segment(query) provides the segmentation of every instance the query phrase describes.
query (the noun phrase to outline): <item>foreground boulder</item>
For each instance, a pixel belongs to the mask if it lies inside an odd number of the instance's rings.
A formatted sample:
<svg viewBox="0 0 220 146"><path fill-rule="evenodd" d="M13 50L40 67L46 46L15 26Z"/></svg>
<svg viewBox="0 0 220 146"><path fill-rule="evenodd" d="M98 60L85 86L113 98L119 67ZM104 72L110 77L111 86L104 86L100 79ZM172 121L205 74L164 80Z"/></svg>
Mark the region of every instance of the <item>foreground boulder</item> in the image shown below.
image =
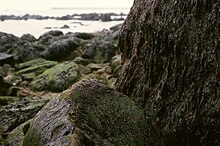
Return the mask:
<svg viewBox="0 0 220 146"><path fill-rule="evenodd" d="M145 118L144 111L126 96L113 90L104 83L96 80L83 80L62 93L55 99L48 103L37 115L34 119L24 139L23 146L36 145L58 145L62 146L73 145L86 145L90 146L111 145L129 145L136 146L159 145L163 145L157 134L149 122Z"/></svg>
<svg viewBox="0 0 220 146"><path fill-rule="evenodd" d="M146 114L151 116L155 123L164 134L168 146L177 145L220 145L220 124L219 120L220 114L220 62L219 21L220 1L212 0L192 0L188 1L184 0L155 1L149 0L135 0L134 4L125 22L122 27L119 38L119 50L125 63L125 69L117 81L117 90L131 97L146 110Z"/></svg>
<svg viewBox="0 0 220 146"><path fill-rule="evenodd" d="M78 70L79 70L78 65L74 62L66 62L57 65L45 71L33 80L30 84L30 88L34 90L40 91L47 90L47 91L60 92L66 89L72 85L74 83L78 81L79 77Z"/></svg>

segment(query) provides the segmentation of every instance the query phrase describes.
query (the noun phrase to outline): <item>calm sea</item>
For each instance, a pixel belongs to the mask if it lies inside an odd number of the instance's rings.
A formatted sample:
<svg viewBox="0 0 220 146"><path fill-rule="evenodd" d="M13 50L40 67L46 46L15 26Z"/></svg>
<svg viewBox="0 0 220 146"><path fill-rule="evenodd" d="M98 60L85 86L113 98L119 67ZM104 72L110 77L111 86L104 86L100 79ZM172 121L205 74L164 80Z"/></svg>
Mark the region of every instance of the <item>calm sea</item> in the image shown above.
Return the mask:
<svg viewBox="0 0 220 146"><path fill-rule="evenodd" d="M67 20L54 20L48 19L50 20L12 20L0 21L0 31L2 32L11 33L19 37L23 35L28 33L33 35L37 38L42 34L50 30L60 30L64 32L64 33L71 32L91 32L100 31L104 29L108 29L113 26L124 22L122 21L112 21L108 22L92 21ZM113 12L118 14L123 13L128 14L130 8L69 8L63 9L58 8L60 9L38 10L27 11L17 10L2 10L0 11L0 15L13 15L22 16L26 14L34 15L49 16L62 16L75 14L90 13L106 13ZM67 29L61 29L59 28L65 25L67 25L71 28ZM51 29L44 29L48 27L53 28Z"/></svg>

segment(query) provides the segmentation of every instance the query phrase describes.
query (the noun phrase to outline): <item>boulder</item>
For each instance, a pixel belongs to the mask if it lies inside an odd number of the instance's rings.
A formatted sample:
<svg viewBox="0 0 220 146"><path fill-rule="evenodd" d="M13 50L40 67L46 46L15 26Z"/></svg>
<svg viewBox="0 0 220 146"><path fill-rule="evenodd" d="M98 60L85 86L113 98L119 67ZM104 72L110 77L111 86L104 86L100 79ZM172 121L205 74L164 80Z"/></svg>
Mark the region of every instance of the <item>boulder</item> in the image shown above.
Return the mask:
<svg viewBox="0 0 220 146"><path fill-rule="evenodd" d="M16 65L15 64L15 61L13 56L5 53L0 53L0 66L3 66L4 64L8 64L12 66Z"/></svg>
<svg viewBox="0 0 220 146"><path fill-rule="evenodd" d="M43 34L38 38L41 39L42 39L48 36L53 36L57 37L58 36L62 36L63 34L63 32L58 30L53 30L49 31Z"/></svg>
<svg viewBox="0 0 220 146"><path fill-rule="evenodd" d="M86 40L93 39L94 37L95 36L91 33L90 33L76 32L78 33L74 33L74 36L81 39Z"/></svg>
<svg viewBox="0 0 220 146"><path fill-rule="evenodd" d="M74 57L73 51L74 51L78 48L79 44L80 43L76 40L78 39L70 38L65 38L67 39L63 39L56 41L52 42L51 45L49 45L43 53L44 57L49 60L66 60L66 58L70 57L70 58Z"/></svg>
<svg viewBox="0 0 220 146"><path fill-rule="evenodd" d="M79 71L78 65L74 62L66 62L57 65L52 68L47 70L34 79L30 84L30 88L33 90L41 91L46 90L56 92L60 92L66 89L71 86L71 85L77 81L78 81L79 77L78 71Z"/></svg>
<svg viewBox="0 0 220 146"><path fill-rule="evenodd" d="M23 43L21 44L19 44L19 46L13 49L11 52L12 53L14 57L16 62L21 63L19 62L24 62L29 61L33 59L40 58L42 55L42 51L43 51L45 46L43 46L43 43L39 42L38 41L34 42L23 41Z"/></svg>
<svg viewBox="0 0 220 146"><path fill-rule="evenodd" d="M7 34L7 33L0 32L0 52L9 52L17 47L20 42L19 38L11 34Z"/></svg>
<svg viewBox="0 0 220 146"><path fill-rule="evenodd" d="M89 42L85 44L85 48L83 52L82 57L86 59L92 59L97 63L102 63L109 62L115 54L116 48L115 46L110 43L102 41L89 41Z"/></svg>
<svg viewBox="0 0 220 146"><path fill-rule="evenodd" d="M151 124L151 122L146 118L142 109L126 96L112 89L106 84L97 80L84 80L75 84L70 88L62 93L55 99L49 102L37 115L33 120L23 142L23 146L34 145L60 145L64 146L73 145L87 145L91 146L108 145L135 145L139 146L158 145L163 145L163 141L158 138L158 134Z"/></svg>
<svg viewBox="0 0 220 146"><path fill-rule="evenodd" d="M33 35L29 34L24 34L19 38L25 41L31 42L35 42L37 40Z"/></svg>
<svg viewBox="0 0 220 146"><path fill-rule="evenodd" d="M21 75L23 77L31 75L35 76L35 77L39 75L45 71L46 70L55 66L56 64L57 66L57 62L53 61L48 61L42 58L37 58L39 59L36 59L22 63L18 64L16 67L17 71L18 70L16 73L17 75Z"/></svg>

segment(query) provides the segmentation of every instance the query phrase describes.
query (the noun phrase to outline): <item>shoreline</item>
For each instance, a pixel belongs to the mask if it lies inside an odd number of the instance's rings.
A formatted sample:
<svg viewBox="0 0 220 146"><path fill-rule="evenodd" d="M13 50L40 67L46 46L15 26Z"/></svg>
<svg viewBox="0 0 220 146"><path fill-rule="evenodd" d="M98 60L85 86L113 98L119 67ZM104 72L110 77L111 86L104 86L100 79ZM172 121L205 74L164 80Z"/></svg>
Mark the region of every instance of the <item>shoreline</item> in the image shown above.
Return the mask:
<svg viewBox="0 0 220 146"><path fill-rule="evenodd" d="M42 34L48 31L53 30L58 30L64 32L62 33L74 32L78 32L93 33L107 29L108 29L113 26L124 22L123 20L119 21L108 21L104 22L100 21L78 20L49 20L51 19L45 20L37 20L32 19L28 20L9 20L2 22L0 20L0 32L3 32L12 34L18 37L20 37L25 34L30 34L36 37L37 38Z"/></svg>
<svg viewBox="0 0 220 146"><path fill-rule="evenodd" d="M24 15L17 15L13 14L7 15L0 15L0 21L13 20L27 20L31 19L38 20L46 20L50 19L61 20L82 20L99 21L104 21L102 22L109 21L118 21L125 20L125 17L128 15L122 12L118 14L118 13L111 12L109 13L99 13L93 12L95 13L79 13L81 14L76 13L72 14L68 14L61 16L45 16L37 14L32 15L32 14L27 13Z"/></svg>

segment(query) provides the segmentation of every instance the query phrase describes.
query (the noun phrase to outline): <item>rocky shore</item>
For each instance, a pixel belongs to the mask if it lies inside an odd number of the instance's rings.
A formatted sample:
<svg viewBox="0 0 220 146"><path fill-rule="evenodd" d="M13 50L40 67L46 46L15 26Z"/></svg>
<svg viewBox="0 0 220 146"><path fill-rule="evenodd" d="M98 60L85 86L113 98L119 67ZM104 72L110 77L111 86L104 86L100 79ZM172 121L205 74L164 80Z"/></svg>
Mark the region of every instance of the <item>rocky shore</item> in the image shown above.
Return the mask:
<svg viewBox="0 0 220 146"><path fill-rule="evenodd" d="M10 15L0 15L0 19L1 21L10 20L29 20L29 19L44 20L52 19L59 20L82 20L99 21L120 21L125 19L123 17L127 16L125 15L127 14L119 13L121 14L113 13L86 13L82 14L76 14L60 16L61 17L48 16L34 15L26 14L22 16Z"/></svg>
<svg viewBox="0 0 220 146"><path fill-rule="evenodd" d="M10 145L15 146L23 143L23 139L28 130L33 119L36 115L44 106L49 101L57 97L59 93L67 89L77 82L84 79L96 79L100 80L105 84L114 88L114 84L118 75L122 68L121 57L116 54L116 45L121 24L104 31L93 33L70 33L64 34L60 31L50 31L37 38L29 34L25 34L19 38L11 34L0 32L0 126L0 145Z"/></svg>

